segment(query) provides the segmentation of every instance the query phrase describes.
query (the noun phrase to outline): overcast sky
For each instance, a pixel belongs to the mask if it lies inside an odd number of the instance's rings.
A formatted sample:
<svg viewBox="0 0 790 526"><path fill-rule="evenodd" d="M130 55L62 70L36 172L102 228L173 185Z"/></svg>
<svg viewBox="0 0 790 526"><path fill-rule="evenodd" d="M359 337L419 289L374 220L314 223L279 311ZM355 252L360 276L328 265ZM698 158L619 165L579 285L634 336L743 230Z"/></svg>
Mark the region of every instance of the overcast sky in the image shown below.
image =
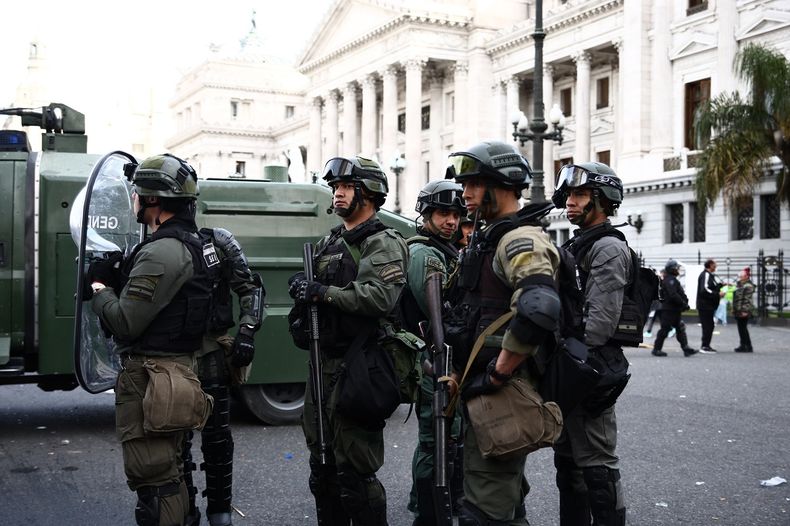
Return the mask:
<svg viewBox="0 0 790 526"><path fill-rule="evenodd" d="M250 29L253 8L256 12L257 29L271 51L289 60L296 60L334 0L226 0L218 2L200 2L181 0L90 1L22 0L5 4L0 34L2 65L0 72L0 108L13 102L16 87L25 76L29 42L36 37L46 46L46 53L58 73L58 89L62 91L61 102L72 105L65 97L87 90L85 85L99 83L110 89L121 90L137 83L160 79L170 84L208 54L208 45L213 44L238 46L238 42Z"/></svg>

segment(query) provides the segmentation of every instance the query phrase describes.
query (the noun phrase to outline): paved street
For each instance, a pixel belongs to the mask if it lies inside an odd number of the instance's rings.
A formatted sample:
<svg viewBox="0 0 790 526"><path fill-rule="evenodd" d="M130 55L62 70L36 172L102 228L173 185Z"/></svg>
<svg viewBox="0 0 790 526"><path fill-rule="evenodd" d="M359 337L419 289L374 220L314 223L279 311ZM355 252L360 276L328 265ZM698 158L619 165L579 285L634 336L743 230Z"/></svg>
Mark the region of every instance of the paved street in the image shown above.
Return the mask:
<svg viewBox="0 0 790 526"><path fill-rule="evenodd" d="M790 525L790 484L762 488L759 481L778 476L790 480L790 391L787 372L790 367L790 329L752 328L755 354L734 354L738 332L733 324L718 328L712 344L721 352L684 358L675 340L667 341L668 358L654 358L644 349L627 350L634 375L618 406L620 432L619 449L631 525ZM133 525L134 494L125 487L119 448L113 433L113 396L106 394L92 396L80 391L45 393L32 386L0 386L0 523L18 525ZM307 488L307 461L300 428L260 426L242 406L235 406L233 423L236 443L236 489L234 503L245 516L235 515L234 525L315 525L312 499ZM403 424L409 408L402 406L386 427L387 461L379 474L388 492L390 525L407 526L412 520L405 508L416 423L414 418ZM532 525L557 525L557 498L550 450L543 450L529 457L527 472L532 489L527 501L528 516ZM692 345L699 346L699 327L689 324Z"/></svg>

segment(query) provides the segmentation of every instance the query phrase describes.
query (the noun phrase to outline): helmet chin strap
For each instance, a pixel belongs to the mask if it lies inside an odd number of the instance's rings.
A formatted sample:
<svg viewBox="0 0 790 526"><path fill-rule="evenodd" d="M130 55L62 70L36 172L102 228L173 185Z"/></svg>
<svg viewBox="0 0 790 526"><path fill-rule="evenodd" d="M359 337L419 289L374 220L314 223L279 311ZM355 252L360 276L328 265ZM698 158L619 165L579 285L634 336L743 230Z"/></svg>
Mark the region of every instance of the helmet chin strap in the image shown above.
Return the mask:
<svg viewBox="0 0 790 526"><path fill-rule="evenodd" d="M448 237L443 234L441 229L434 223L432 218L433 214L433 209L427 217L423 216L431 226L430 232L444 240L452 242L456 241L456 235L457 231L452 235Z"/></svg>
<svg viewBox="0 0 790 526"><path fill-rule="evenodd" d="M579 215L574 219L569 221L573 224L577 226L583 226L585 223L587 218L592 211L595 210L599 212L603 212L604 210L601 204L600 204L599 193L596 188L592 193L591 199L585 206L580 215Z"/></svg>
<svg viewBox="0 0 790 526"><path fill-rule="evenodd" d="M152 208L159 205L159 201L157 199L156 204L150 204L145 197L140 196L139 201L140 208L136 215L136 222L140 224L147 225L147 223L144 218L145 210L148 208ZM156 224L158 227L161 223L159 221L159 215L162 215L160 210L160 214L156 217Z"/></svg>
<svg viewBox="0 0 790 526"><path fill-rule="evenodd" d="M488 184L487 183L486 188L480 208L481 208L481 215L485 218L490 218L495 217L499 210L498 203L492 185Z"/></svg>
<svg viewBox="0 0 790 526"><path fill-rule="evenodd" d="M333 206L330 208L334 209L335 213L341 217L344 218L348 217L353 214L356 208L361 202L362 200L360 183L355 183L354 188L354 196L349 207L347 208L337 208Z"/></svg>

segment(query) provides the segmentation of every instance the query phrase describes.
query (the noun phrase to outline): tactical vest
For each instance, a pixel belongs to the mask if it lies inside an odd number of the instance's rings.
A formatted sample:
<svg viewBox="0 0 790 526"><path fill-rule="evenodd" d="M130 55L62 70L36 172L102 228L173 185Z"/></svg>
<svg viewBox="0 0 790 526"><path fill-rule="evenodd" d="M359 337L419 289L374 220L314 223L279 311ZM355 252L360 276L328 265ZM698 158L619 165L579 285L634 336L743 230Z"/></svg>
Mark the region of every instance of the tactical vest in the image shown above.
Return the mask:
<svg viewBox="0 0 790 526"><path fill-rule="evenodd" d="M139 251L148 244L161 239L174 238L182 242L192 256L193 276L184 283L168 305L161 310L139 338L131 343L136 345L143 351L162 352L172 354L191 353L200 349L203 336L207 331L211 305L211 297L214 284L219 278L219 261L210 238L199 236L181 220L171 220L163 224L149 239L139 244L127 260L128 265L132 265ZM131 268L127 268L124 273L126 277Z"/></svg>
<svg viewBox="0 0 790 526"><path fill-rule="evenodd" d="M420 335L419 322L427 319L427 314L422 311L411 289L411 284L403 288L398 304L398 311L397 320L400 326L409 332L416 335ZM437 236L431 234L423 231L424 235L417 235L407 240L407 245L411 246L416 244L420 244L435 248L442 254L445 266L448 276L443 277L443 280L454 272L457 264L458 252L454 247ZM415 286L423 286L423 284L415 284Z"/></svg>
<svg viewBox="0 0 790 526"><path fill-rule="evenodd" d="M341 225L332 229L328 241L314 256L315 280L324 285L342 288L357 279L360 244L370 236L388 228L376 218L350 231L343 231ZM371 323L371 319L363 316L349 314L329 304L319 302L318 309L320 343L322 351L331 356L342 355L351 343L363 325Z"/></svg>
<svg viewBox="0 0 790 526"><path fill-rule="evenodd" d="M459 303L454 306L447 317L445 325L445 337L449 344L453 346L453 365L458 370L463 370L471 353L472 347L479 336L491 323L510 310L510 303L513 292L513 288L502 281L494 272L493 263L498 243L506 233L520 226L538 226L536 219L546 211L545 205L529 205L516 214L511 215L489 225L471 241L460 263L460 274L457 285L462 295ZM470 370L470 374L482 372L490 360L499 354L501 347L501 337L506 332L507 324L488 338L478 354Z"/></svg>

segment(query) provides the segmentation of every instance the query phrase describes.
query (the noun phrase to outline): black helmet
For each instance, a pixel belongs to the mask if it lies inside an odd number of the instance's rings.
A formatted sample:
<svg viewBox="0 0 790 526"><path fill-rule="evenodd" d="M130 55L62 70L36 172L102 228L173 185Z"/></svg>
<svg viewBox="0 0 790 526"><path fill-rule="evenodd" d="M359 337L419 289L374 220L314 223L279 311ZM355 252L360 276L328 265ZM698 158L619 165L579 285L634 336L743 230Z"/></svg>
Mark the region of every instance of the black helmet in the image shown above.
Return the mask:
<svg viewBox="0 0 790 526"><path fill-rule="evenodd" d="M471 177L482 177L492 179L499 184L521 190L528 187L532 178L532 172L528 162L518 151L515 146L499 141L486 141L473 146L467 150L453 153L449 156L450 165L447 169L446 179L454 179L460 183Z"/></svg>
<svg viewBox="0 0 790 526"><path fill-rule="evenodd" d="M679 272L680 265L677 261L673 259L669 259L666 264L665 266L665 270L667 273L674 274L678 272Z"/></svg>
<svg viewBox="0 0 790 526"><path fill-rule="evenodd" d="M388 192L388 184L386 175L377 162L359 156L347 158L338 157L328 160L324 168L323 179L331 186L335 183L340 181L353 182L360 182L368 191L381 197L382 201L386 196Z"/></svg>
<svg viewBox="0 0 790 526"><path fill-rule="evenodd" d="M139 196L191 199L196 199L199 194L198 178L194 169L185 161L170 154L162 154L146 158L138 167L130 164L128 170L132 183L135 187L135 191Z"/></svg>
<svg viewBox="0 0 790 526"><path fill-rule="evenodd" d="M552 197L552 201L557 208L565 208L569 188L591 188L599 190L614 206L615 211L623 199L623 188L622 181L608 165L598 162L587 162L576 164L564 165L557 174L555 184L556 189Z"/></svg>
<svg viewBox="0 0 790 526"><path fill-rule="evenodd" d="M458 212L462 217L466 214L466 208L462 196L463 189L458 183L444 179L446 180L432 181L426 184L418 194L417 203L415 209L421 215L428 213L435 209L454 210Z"/></svg>

